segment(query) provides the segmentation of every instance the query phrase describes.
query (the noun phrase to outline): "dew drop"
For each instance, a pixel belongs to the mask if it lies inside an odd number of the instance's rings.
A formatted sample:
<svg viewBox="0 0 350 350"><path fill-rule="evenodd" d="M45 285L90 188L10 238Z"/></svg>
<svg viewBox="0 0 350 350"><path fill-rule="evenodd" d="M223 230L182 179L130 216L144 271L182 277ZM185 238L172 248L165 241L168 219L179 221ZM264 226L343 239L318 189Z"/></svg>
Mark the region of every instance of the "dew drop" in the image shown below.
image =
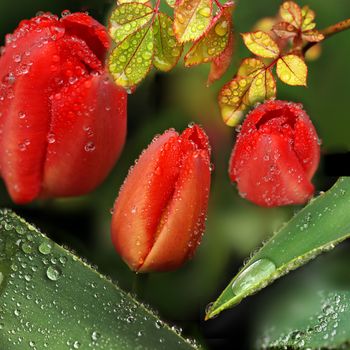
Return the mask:
<svg viewBox="0 0 350 350"><path fill-rule="evenodd" d="M51 244L47 242L44 242L40 244L38 248L39 252L45 255L49 254L50 253L52 249L52 245Z"/></svg>
<svg viewBox="0 0 350 350"><path fill-rule="evenodd" d="M61 274L60 270L57 267L53 266L49 266L47 269L46 274L49 279L53 281L57 281L60 278Z"/></svg>

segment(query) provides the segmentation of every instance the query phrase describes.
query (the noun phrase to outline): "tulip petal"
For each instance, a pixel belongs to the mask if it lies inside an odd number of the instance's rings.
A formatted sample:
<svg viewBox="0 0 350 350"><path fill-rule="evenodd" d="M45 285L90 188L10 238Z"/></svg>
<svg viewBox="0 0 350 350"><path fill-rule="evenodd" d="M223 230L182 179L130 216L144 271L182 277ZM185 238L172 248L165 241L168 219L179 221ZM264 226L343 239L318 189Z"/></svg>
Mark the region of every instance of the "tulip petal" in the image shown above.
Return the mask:
<svg viewBox="0 0 350 350"><path fill-rule="evenodd" d="M72 196L87 193L101 183L110 171L119 156L125 140L126 132L126 92L115 86L105 73L104 75L88 77L62 89L58 98L52 98L52 114L44 172L42 196Z"/></svg>
<svg viewBox="0 0 350 350"><path fill-rule="evenodd" d="M235 177L241 196L250 200L259 205L268 207L291 204L302 204L313 194L314 188L305 173L296 154L287 140L276 135L256 134L253 136L255 140L250 139L253 151L249 150L246 154L242 149L239 159L232 160L231 167L231 174L234 173Z"/></svg>
<svg viewBox="0 0 350 350"><path fill-rule="evenodd" d="M173 185L176 180L179 171L177 166L180 153L180 149L178 141L178 135L175 131L169 130L154 140L142 154L129 173L121 189L114 206L114 211L112 219L112 241L117 250L128 264L131 269L136 270L142 265L154 242L154 235L163 209L169 201L174 189Z"/></svg>
<svg viewBox="0 0 350 350"><path fill-rule="evenodd" d="M161 218L153 247L138 272L160 271L174 269L178 267L193 254L201 239L204 228L210 184L210 164L208 151L203 150L195 150L187 155L182 165L179 177L176 183L173 197L167 206Z"/></svg>

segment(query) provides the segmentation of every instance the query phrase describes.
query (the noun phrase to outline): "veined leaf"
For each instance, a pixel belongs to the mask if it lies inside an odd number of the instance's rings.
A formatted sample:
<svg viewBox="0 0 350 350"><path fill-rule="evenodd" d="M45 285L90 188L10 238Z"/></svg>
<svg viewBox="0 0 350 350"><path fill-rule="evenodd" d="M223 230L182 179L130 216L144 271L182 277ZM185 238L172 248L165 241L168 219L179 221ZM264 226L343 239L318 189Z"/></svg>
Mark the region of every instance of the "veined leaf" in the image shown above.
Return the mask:
<svg viewBox="0 0 350 350"><path fill-rule="evenodd" d="M151 26L146 26L133 34L130 35L115 48L109 57L109 69L117 85L127 88L131 88L138 84L142 80L143 80L151 68L153 56L154 46L153 30Z"/></svg>
<svg viewBox="0 0 350 350"><path fill-rule="evenodd" d="M307 30L302 33L302 38L307 41L312 42L319 42L323 40L324 39L324 35L318 31L316 30Z"/></svg>
<svg viewBox="0 0 350 350"><path fill-rule="evenodd" d="M242 299L255 293L265 287L276 279L303 265L323 252L333 249L335 245L350 237L350 178L343 177L326 193L313 200L303 209L286 225L277 233L256 253L251 257L247 263L233 279L215 302L208 310L206 318L211 318L223 311L239 303Z"/></svg>
<svg viewBox="0 0 350 350"><path fill-rule="evenodd" d="M181 55L183 49L183 45L179 44L176 39L173 29L173 22L171 18L165 14L159 12L156 17L153 24L154 42L154 56L153 63L156 68L163 71L168 71L174 67L177 63Z"/></svg>
<svg viewBox="0 0 350 350"><path fill-rule="evenodd" d="M298 35L298 29L294 26L291 24L287 22L279 22L273 26L273 30L275 34L279 36L280 38L287 39L294 37L297 35Z"/></svg>
<svg viewBox="0 0 350 350"><path fill-rule="evenodd" d="M250 51L256 55L261 57L268 58L277 58L280 53L280 50L277 44L270 35L262 31L257 31L255 32L250 32L242 34L243 39L245 44Z"/></svg>
<svg viewBox="0 0 350 350"><path fill-rule="evenodd" d="M179 1L175 8L174 15L174 31L178 42L182 43L190 41L195 41L205 33L209 26L212 20L212 0L179 0Z"/></svg>
<svg viewBox="0 0 350 350"><path fill-rule="evenodd" d="M66 349L92 349L99 350L122 349L193 349L193 347L161 321L150 311L78 258L43 235L36 229L10 211L2 210L0 214L0 348L4 350L41 349L59 350Z"/></svg>
<svg viewBox="0 0 350 350"><path fill-rule="evenodd" d="M277 61L276 70L278 77L285 83L289 85L297 86L298 85L302 86L306 86L307 82L307 72L308 74L307 66L302 58L298 56L293 54L289 54L282 57Z"/></svg>
<svg viewBox="0 0 350 350"><path fill-rule="evenodd" d="M281 5L280 10L280 15L283 20L293 25L297 28L300 28L302 23L302 12L300 7L295 2L291 1L286 1Z"/></svg>
<svg viewBox="0 0 350 350"><path fill-rule="evenodd" d="M193 45L185 57L185 65L190 66L208 62L219 56L225 49L229 43L230 37L232 34L232 17L233 4L231 4L217 14L211 23L205 36L198 39Z"/></svg>
<svg viewBox="0 0 350 350"><path fill-rule="evenodd" d="M274 77L270 71L261 60L254 58L249 58L244 60L238 70L237 77L223 87L219 94L219 104L224 122L229 126L233 126L237 125L246 109L256 103L274 97L276 94L276 85Z"/></svg>
<svg viewBox="0 0 350 350"><path fill-rule="evenodd" d="M109 33L115 42L118 43L124 40L128 36L133 33L137 31L148 22L152 19L153 14L153 10L152 8L141 3L126 3L115 8L110 17Z"/></svg>

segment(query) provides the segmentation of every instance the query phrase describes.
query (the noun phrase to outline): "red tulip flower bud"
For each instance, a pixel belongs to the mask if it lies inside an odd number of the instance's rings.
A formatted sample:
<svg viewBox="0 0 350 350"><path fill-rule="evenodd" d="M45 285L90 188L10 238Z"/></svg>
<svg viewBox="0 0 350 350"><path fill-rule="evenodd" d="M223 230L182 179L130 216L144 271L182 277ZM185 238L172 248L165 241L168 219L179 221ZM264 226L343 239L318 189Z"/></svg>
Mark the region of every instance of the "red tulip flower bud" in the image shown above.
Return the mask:
<svg viewBox="0 0 350 350"><path fill-rule="evenodd" d="M249 114L243 124L231 156L229 171L230 178L236 182L241 196L261 206L270 207L291 204L303 204L314 194L314 187L310 181L318 167L320 156L320 148L317 134L308 116L299 104L271 100L259 106Z"/></svg>
<svg viewBox="0 0 350 350"><path fill-rule="evenodd" d="M196 125L188 128L180 135L175 130L168 130L163 135L156 137L131 169L121 189L114 206L111 231L113 243L116 249L131 269L139 272L164 271L177 268L192 256L201 239L204 228L210 184L210 150L207 136L201 128Z"/></svg>
<svg viewBox="0 0 350 350"><path fill-rule="evenodd" d="M0 59L0 173L13 200L18 203L27 203L38 197L73 196L87 193L103 181L115 163L124 144L126 132L126 93L115 86L109 78L104 66L104 61L110 42L105 28L89 16L82 13L74 13L60 19L50 14L46 14L21 22L14 34L6 36L6 44Z"/></svg>

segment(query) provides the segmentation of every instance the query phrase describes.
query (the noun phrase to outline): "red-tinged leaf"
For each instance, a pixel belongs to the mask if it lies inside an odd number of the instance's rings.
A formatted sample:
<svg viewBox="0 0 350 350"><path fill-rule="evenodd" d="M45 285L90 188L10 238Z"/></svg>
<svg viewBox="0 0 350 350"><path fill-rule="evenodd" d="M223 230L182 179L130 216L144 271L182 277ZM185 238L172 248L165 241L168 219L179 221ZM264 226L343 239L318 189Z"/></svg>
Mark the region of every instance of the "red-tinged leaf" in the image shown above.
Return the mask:
<svg viewBox="0 0 350 350"><path fill-rule="evenodd" d="M295 2L291 1L286 1L281 5L280 10L279 12L281 17L284 21L289 23L293 25L297 28L299 29L301 27L302 23L302 13L301 9Z"/></svg>
<svg viewBox="0 0 350 350"><path fill-rule="evenodd" d="M314 22L315 16L315 12L308 7L309 6L304 6L302 9L302 31L305 31L314 29L316 25Z"/></svg>
<svg viewBox="0 0 350 350"><path fill-rule="evenodd" d="M302 33L302 38L307 41L312 42L319 42L323 40L324 39L324 35L318 31L316 30L307 30Z"/></svg>
<svg viewBox="0 0 350 350"><path fill-rule="evenodd" d="M230 36L232 33L232 16L233 4L231 3L223 10L218 13L215 17L211 23L206 35L198 39L191 48L185 57L185 65L190 66L208 62L219 56L225 49L228 45Z"/></svg>
<svg viewBox="0 0 350 350"><path fill-rule="evenodd" d="M266 58L276 58L280 55L280 50L277 44L270 35L262 31L258 31L254 32L250 32L242 34L244 42L248 49L253 53L258 56Z"/></svg>
<svg viewBox="0 0 350 350"><path fill-rule="evenodd" d="M174 30L177 40L181 43L190 41L194 41L201 37L207 30L212 20L212 0L179 0L175 7L174 16Z"/></svg>
<svg viewBox="0 0 350 350"><path fill-rule="evenodd" d="M279 37L283 39L289 39L298 35L298 29L293 25L287 22L279 22L273 26L273 32Z"/></svg>
<svg viewBox="0 0 350 350"><path fill-rule="evenodd" d="M299 86L306 86L307 82L307 66L302 58L298 56L293 54L289 54L280 58L277 62L276 71L279 78L285 83L289 85Z"/></svg>
<svg viewBox="0 0 350 350"><path fill-rule="evenodd" d="M234 49L234 38L232 32L230 35L228 44L225 50L217 57L211 62L211 66L210 71L207 82L207 87L215 81L221 78L226 71L230 65L231 62Z"/></svg>
<svg viewBox="0 0 350 350"><path fill-rule="evenodd" d="M168 71L172 69L177 63L182 53L183 45L179 44L176 39L174 34L173 27L173 22L170 17L163 13L159 12L156 17L153 23L154 43L154 54L153 65L158 69L162 71Z"/></svg>
<svg viewBox="0 0 350 350"><path fill-rule="evenodd" d="M115 42L119 43L125 39L128 36L136 32L143 26L152 19L153 14L153 10L152 8L141 3L126 3L115 8L110 17L109 30L110 35Z"/></svg>

